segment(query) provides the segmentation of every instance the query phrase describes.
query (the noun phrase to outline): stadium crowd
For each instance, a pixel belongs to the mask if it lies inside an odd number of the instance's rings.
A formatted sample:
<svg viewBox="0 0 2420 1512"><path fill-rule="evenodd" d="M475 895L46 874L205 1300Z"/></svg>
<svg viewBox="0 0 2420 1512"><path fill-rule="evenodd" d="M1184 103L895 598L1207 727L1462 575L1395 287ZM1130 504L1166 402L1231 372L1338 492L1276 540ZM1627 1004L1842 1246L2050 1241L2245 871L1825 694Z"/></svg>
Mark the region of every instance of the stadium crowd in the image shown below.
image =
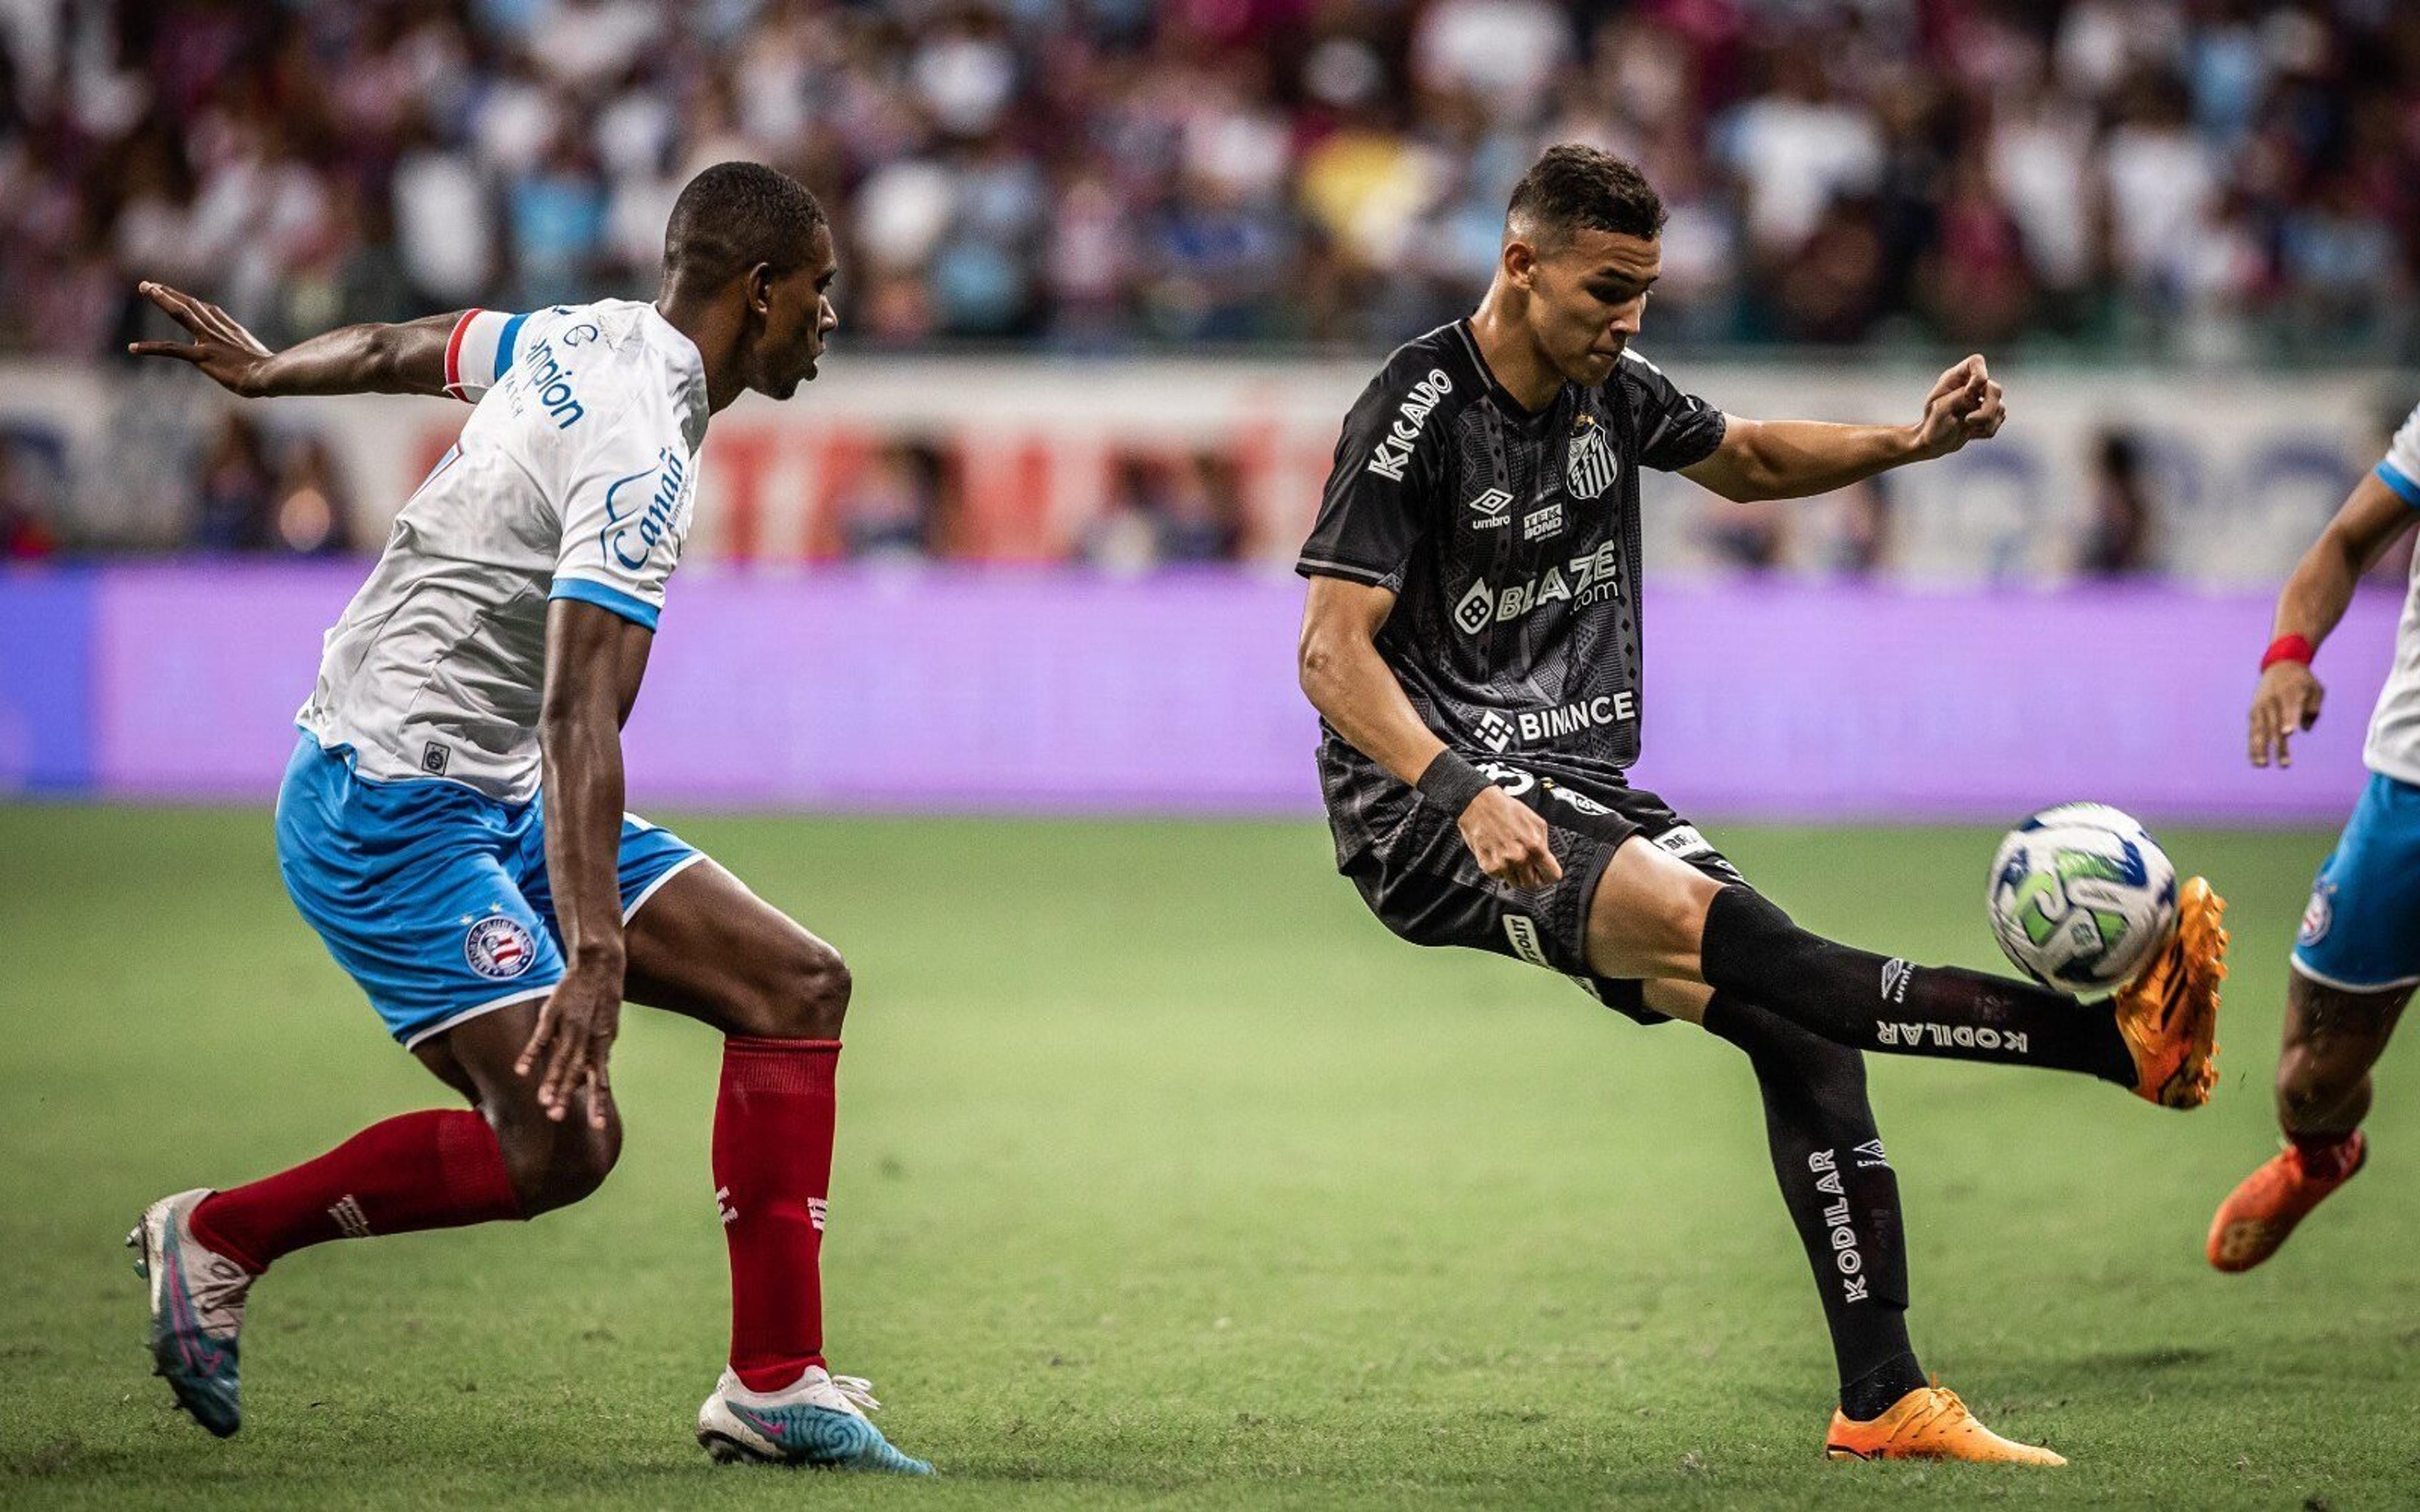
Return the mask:
<svg viewBox="0 0 2420 1512"><path fill-rule="evenodd" d="M788 166L829 197L844 234L851 341L888 347L981 340L1087 350L1251 341L1384 345L1466 306L1490 268L1506 189L1544 139L1586 138L1640 160L1672 208L1655 319L1661 343L2040 342L2216 358L2295 347L2398 354L2420 242L2420 8L2392 0L911 0L875 6L799 0L8 0L0 6L0 343L49 354L104 352L134 319L126 283L137 271L209 289L270 335L468 302L524 303L648 287L670 197L697 165L745 155Z"/></svg>

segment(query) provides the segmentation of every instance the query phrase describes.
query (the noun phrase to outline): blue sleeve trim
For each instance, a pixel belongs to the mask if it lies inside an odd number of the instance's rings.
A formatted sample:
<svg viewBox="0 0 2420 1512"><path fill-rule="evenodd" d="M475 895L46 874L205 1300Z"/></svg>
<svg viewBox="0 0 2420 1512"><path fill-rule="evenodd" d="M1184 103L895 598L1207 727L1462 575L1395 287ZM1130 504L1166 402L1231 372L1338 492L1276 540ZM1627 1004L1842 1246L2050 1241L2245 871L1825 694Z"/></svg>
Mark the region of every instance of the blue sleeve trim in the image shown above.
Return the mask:
<svg viewBox="0 0 2420 1512"><path fill-rule="evenodd" d="M587 579L559 577L554 579L549 594L550 599L566 599L597 606L652 631L657 630L660 610L630 594Z"/></svg>
<svg viewBox="0 0 2420 1512"><path fill-rule="evenodd" d="M2405 475L2387 462L2381 461L2374 468L2375 475L2410 506L2420 509L2420 483Z"/></svg>
<svg viewBox="0 0 2420 1512"><path fill-rule="evenodd" d="M528 316L527 313L520 313L511 316L504 325L499 338L494 377L499 379L512 367L519 334Z"/></svg>

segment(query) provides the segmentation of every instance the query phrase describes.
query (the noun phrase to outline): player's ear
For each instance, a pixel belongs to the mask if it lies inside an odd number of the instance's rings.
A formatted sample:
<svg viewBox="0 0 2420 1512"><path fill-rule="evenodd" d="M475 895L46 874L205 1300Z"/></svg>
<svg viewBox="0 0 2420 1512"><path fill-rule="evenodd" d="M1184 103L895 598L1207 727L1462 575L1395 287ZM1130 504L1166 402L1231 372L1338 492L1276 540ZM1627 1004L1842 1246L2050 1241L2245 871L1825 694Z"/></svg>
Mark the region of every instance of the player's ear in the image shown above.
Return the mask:
<svg viewBox="0 0 2420 1512"><path fill-rule="evenodd" d="M752 313L761 317L769 317L772 300L772 287L777 274L771 264L760 262L751 267L745 278L747 303Z"/></svg>
<svg viewBox="0 0 2420 1512"><path fill-rule="evenodd" d="M1506 239L1500 255L1501 269L1511 284L1527 293L1533 286L1538 260L1534 247L1518 237Z"/></svg>

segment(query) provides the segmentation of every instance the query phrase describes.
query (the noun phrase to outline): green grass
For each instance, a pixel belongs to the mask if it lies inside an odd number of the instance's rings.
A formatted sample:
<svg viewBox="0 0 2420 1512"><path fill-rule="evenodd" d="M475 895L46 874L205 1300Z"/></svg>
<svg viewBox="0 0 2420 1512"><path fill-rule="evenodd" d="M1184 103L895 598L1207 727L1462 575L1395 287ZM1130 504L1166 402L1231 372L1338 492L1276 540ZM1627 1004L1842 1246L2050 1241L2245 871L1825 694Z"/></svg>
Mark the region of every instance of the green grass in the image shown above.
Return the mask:
<svg viewBox="0 0 2420 1512"><path fill-rule="evenodd" d="M2172 849L2231 894L2238 961L2219 1101L2191 1118L2157 1111L2082 1078L1877 1059L1876 1099L1909 1206L1920 1351L1997 1427L2069 1453L2064 1473L1823 1464L1815 1456L1833 1384L1814 1293L1771 1184L1750 1080L1738 1056L1685 1027L1638 1029L1528 967L1401 945L1361 912L1314 825L694 820L683 830L845 949L857 970L828 1262L834 1363L877 1380L892 1437L946 1471L915 1486L710 1467L688 1429L721 1359L725 1275L706 1158L717 1043L696 1026L634 1013L615 1065L630 1134L623 1166L597 1198L535 1224L330 1246L289 1258L257 1292L245 1346L248 1427L222 1444L173 1413L139 1352L140 1297L116 1242L144 1201L178 1186L230 1183L320 1149L373 1117L441 1101L439 1087L394 1047L282 897L264 814L0 808L0 1505L847 1505L1812 1504L2411 1505L2420 1495L2420 1232L2406 1153L2420 1138L2409 1051L2388 1057L2374 1168L2266 1271L2225 1279L2199 1258L2211 1206L2272 1144L2267 1097L2288 935L2324 835L2171 833ZM1971 830L1714 829L1717 841L1810 926L1920 958L1990 964L1978 894L1992 835Z"/></svg>

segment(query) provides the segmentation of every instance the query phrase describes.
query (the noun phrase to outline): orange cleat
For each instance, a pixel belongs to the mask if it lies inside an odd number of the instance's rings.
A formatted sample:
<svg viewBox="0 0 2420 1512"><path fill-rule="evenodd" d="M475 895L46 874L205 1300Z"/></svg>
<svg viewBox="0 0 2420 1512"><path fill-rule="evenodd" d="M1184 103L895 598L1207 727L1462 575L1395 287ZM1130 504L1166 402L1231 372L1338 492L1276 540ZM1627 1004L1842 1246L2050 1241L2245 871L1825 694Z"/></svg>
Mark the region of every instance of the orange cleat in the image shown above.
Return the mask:
<svg viewBox="0 0 2420 1512"><path fill-rule="evenodd" d="M2004 1439L1981 1425L1954 1392L1936 1385L1910 1392L1877 1418L1865 1422L1851 1420L1836 1409L1823 1452L1828 1459L1928 1459L2057 1466L2068 1462L2054 1451Z"/></svg>
<svg viewBox="0 0 2420 1512"><path fill-rule="evenodd" d="M2222 926L2225 903L2200 876L2185 881L2180 893L2178 921L2170 939L2147 967L2115 999L2116 1022L2138 1069L2135 1094L2156 1103L2183 1110L2206 1103L2217 1080L2215 1028L2229 934Z"/></svg>
<svg viewBox="0 0 2420 1512"><path fill-rule="evenodd" d="M2244 1179L2226 1198L2214 1216L2206 1245L2209 1262L2219 1271L2239 1273L2261 1264L2279 1249L2299 1223L2325 1198L2356 1175L2366 1162L2366 1138L2358 1129L2316 1161L2292 1143Z"/></svg>

